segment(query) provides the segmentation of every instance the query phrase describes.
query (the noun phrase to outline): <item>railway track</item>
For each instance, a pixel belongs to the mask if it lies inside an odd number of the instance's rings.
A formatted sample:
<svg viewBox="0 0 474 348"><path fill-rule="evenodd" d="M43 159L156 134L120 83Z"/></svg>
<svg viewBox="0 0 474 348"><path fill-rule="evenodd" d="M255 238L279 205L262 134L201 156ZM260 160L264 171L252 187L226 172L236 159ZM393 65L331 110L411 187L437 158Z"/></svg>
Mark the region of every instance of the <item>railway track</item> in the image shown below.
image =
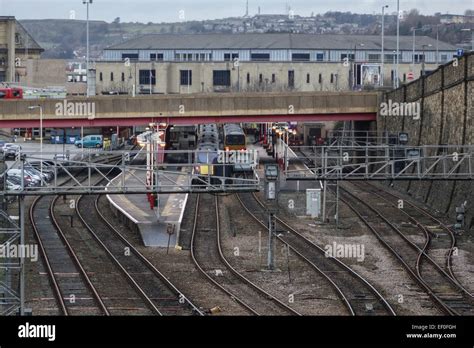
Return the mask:
<svg viewBox="0 0 474 348"><path fill-rule="evenodd" d="M150 309L146 306L142 299L123 275L111 261L109 257L99 244L94 242L90 235L88 230L81 224L75 212L75 206L71 210L70 202L77 204L77 197L72 195L63 200L57 198L53 209L53 214L63 230L66 239L79 258L81 263L91 279L102 299L110 314L115 316L132 315L149 315L153 314Z"/></svg>
<svg viewBox="0 0 474 348"><path fill-rule="evenodd" d="M222 251L220 239L220 226L218 204L218 197L209 195L198 195L196 205L194 223L191 242L191 254L193 261L200 272L218 288L238 303L252 315L302 315L246 278L234 268L230 264L226 259Z"/></svg>
<svg viewBox="0 0 474 348"><path fill-rule="evenodd" d="M429 238L424 230L425 238L425 243L421 248L411 242L402 230L403 226L398 226L379 210L375 208L369 203L370 199L370 193L360 191L357 196L346 188L341 187L341 201L347 205L363 222L402 265L410 275L428 295L436 306L444 313L450 315L472 314L473 308L471 301L465 296L451 280L450 276L443 271L436 263L432 261L426 253L426 249L429 243ZM424 257L428 258L431 262L423 263L422 261Z"/></svg>
<svg viewBox="0 0 474 348"><path fill-rule="evenodd" d="M106 315L110 314L102 299L85 270L75 252L65 237L64 232L59 225L52 212L57 197L37 197L31 206L29 214L34 235L38 243L40 253L44 261L45 268L49 276L50 282L60 310L61 315Z"/></svg>
<svg viewBox="0 0 474 348"><path fill-rule="evenodd" d="M276 217L277 224L286 232L277 234L276 238L286 245L296 254L309 264L313 269L324 277L331 285L339 296L349 315L396 315L396 313L388 302L375 287L371 285L368 281L338 259L326 256L326 251L305 237L287 223L280 218ZM237 194L237 197L243 207L251 217L265 229L267 229L265 211L265 205L258 199L254 193L250 194Z"/></svg>
<svg viewBox="0 0 474 348"><path fill-rule="evenodd" d="M55 207L58 202L58 196L38 197L30 208L30 217L35 235L38 241L53 290L62 314L66 315L85 314L98 315L102 313L106 315L114 315L128 313L139 310L140 314L176 315L204 314L182 294L144 257L108 223L100 212L97 203L93 201L89 202L86 212L80 212L79 205L83 205L81 195L75 206L75 211L88 231L93 237L96 243L85 240L80 241L72 235L66 236L68 227L64 228L60 226L60 219L54 214ZM99 277L103 279L112 275L99 274L105 269L93 273L89 276L76 253L82 254L82 260L89 264L89 270L93 270L97 267L90 267L94 262L99 263L97 250L112 260L113 273L119 270L124 279L115 279L115 284L104 284L98 281ZM132 292L116 288L120 281L125 279L130 282ZM83 216L90 216L92 212L95 222L101 221L92 228L92 223L86 221ZM77 182L82 182L88 178L80 173L76 177ZM90 260L84 259L84 253L94 253ZM127 258L128 263L124 263L125 250L129 250L130 254ZM66 302L72 295L74 299L73 306ZM108 239L103 241L100 237L107 233ZM117 253L117 244L121 247L121 253ZM91 198L98 201L99 196L95 195ZM64 276L69 276L69 281L63 280ZM117 239L114 244L113 238L114 232ZM97 303L97 308L93 307L93 303ZM111 157L108 162L116 159ZM47 208L48 214L43 213ZM64 184L73 180L69 179ZM104 175L110 175L110 171ZM148 270L145 274L143 269Z"/></svg>
<svg viewBox="0 0 474 348"><path fill-rule="evenodd" d="M399 199L413 209L399 209L399 211L407 217L422 230L427 232L427 247L425 251L422 255L431 262L444 266L444 270L458 288L469 297L474 297L474 294L464 287L455 274L453 267L453 255L457 248L456 235L452 229L435 216L428 210L421 207L400 196L369 183L357 183L357 186L369 191L374 195L382 199L389 204L393 205L398 203ZM433 250L444 250L444 253L434 253Z"/></svg>
<svg viewBox="0 0 474 348"><path fill-rule="evenodd" d="M100 195L88 195L80 197L76 206L76 212L82 223L96 242L108 256L116 267L136 291L153 314L157 315L170 316L203 315L201 311L183 294L107 220L104 215L100 210L99 205Z"/></svg>

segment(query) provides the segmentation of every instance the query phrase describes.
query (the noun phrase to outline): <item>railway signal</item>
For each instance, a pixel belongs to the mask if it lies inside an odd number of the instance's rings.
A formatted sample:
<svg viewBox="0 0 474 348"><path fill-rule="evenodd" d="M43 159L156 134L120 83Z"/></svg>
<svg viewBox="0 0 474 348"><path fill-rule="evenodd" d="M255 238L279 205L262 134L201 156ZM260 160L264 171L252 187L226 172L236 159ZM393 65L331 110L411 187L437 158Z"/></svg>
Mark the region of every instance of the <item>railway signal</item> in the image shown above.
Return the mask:
<svg viewBox="0 0 474 348"><path fill-rule="evenodd" d="M265 164L265 195L268 205L268 225L269 239L268 252L267 265L269 270L274 270L274 241L276 230L275 212L277 203L278 195L278 187L277 187L279 175L278 164Z"/></svg>

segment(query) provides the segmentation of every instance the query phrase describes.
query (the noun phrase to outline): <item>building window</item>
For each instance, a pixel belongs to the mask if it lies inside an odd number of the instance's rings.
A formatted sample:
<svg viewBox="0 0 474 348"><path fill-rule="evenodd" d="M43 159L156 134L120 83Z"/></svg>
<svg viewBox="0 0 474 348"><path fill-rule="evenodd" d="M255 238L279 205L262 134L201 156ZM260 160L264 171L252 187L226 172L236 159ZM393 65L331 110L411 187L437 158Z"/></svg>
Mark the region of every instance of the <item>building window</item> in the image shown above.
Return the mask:
<svg viewBox="0 0 474 348"><path fill-rule="evenodd" d="M246 77L247 81L247 84L250 84L250 73L247 73L247 79Z"/></svg>
<svg viewBox="0 0 474 348"><path fill-rule="evenodd" d="M175 54L175 59L176 61L180 61L181 59L181 54Z"/></svg>
<svg viewBox="0 0 474 348"><path fill-rule="evenodd" d="M385 54L385 61L391 63L395 61L396 59L396 54ZM401 62L402 56L400 53L399 59Z"/></svg>
<svg viewBox="0 0 474 348"><path fill-rule="evenodd" d="M446 62L448 61L448 57L447 54L442 54L441 57L441 62Z"/></svg>
<svg viewBox="0 0 474 348"><path fill-rule="evenodd" d="M424 59L424 55L422 54L415 54L414 59L416 64L417 63L421 63Z"/></svg>
<svg viewBox="0 0 474 348"><path fill-rule="evenodd" d="M345 61L343 60L348 59L350 61L354 61L355 57L355 55L353 54L341 54L341 61Z"/></svg>
<svg viewBox="0 0 474 348"><path fill-rule="evenodd" d="M154 70L140 70L139 73L139 83L142 85L148 85L150 84L150 80L151 78L151 83L152 85L156 85L156 70L152 69Z"/></svg>
<svg viewBox="0 0 474 348"><path fill-rule="evenodd" d="M103 81L103 74L101 71L99 74L99 80L102 81Z"/></svg>
<svg viewBox="0 0 474 348"><path fill-rule="evenodd" d="M122 72L121 77L121 81L124 82L125 80L125 73Z"/></svg>
<svg viewBox="0 0 474 348"><path fill-rule="evenodd" d="M302 53L295 53L293 54L292 55L292 60L295 61L310 61L310 54Z"/></svg>
<svg viewBox="0 0 474 348"><path fill-rule="evenodd" d="M259 74L259 84L262 84L263 82L263 74Z"/></svg>
<svg viewBox="0 0 474 348"><path fill-rule="evenodd" d="M114 80L114 74L112 71L110 74L110 81L113 82Z"/></svg>
<svg viewBox="0 0 474 348"><path fill-rule="evenodd" d="M224 61L231 61L231 60L233 61L239 58L239 54L237 53L225 53L224 56Z"/></svg>
<svg viewBox="0 0 474 348"><path fill-rule="evenodd" d="M323 83L322 82L322 75L320 72L318 79L319 84Z"/></svg>
<svg viewBox="0 0 474 348"><path fill-rule="evenodd" d="M164 54L160 53L156 54L158 53L154 53L150 54L150 60L153 61L163 61L164 59Z"/></svg>
<svg viewBox="0 0 474 348"><path fill-rule="evenodd" d="M335 74L331 73L330 78L330 83L334 83L334 75Z"/></svg>
<svg viewBox="0 0 474 348"><path fill-rule="evenodd" d="M251 60L254 61L269 61L270 59L270 54L268 53L252 53L251 56Z"/></svg>
<svg viewBox="0 0 474 348"><path fill-rule="evenodd" d="M200 59L201 61L205 61L206 55L204 54L200 54Z"/></svg>
<svg viewBox="0 0 474 348"><path fill-rule="evenodd" d="M276 74L272 74L272 83L276 83Z"/></svg>
<svg viewBox="0 0 474 348"><path fill-rule="evenodd" d="M123 53L122 56L122 60L123 60L127 59L131 61L136 60L140 59L139 58L139 54L137 53Z"/></svg>
<svg viewBox="0 0 474 348"><path fill-rule="evenodd" d="M381 54L368 54L368 58L369 62L377 62L381 61Z"/></svg>
<svg viewBox="0 0 474 348"><path fill-rule="evenodd" d="M213 73L213 85L216 86L221 86L230 87L231 85L230 70L214 70Z"/></svg>
<svg viewBox="0 0 474 348"><path fill-rule="evenodd" d="M295 74L294 70L290 70L289 72L288 70L288 87L290 88L294 88L295 86Z"/></svg>
<svg viewBox="0 0 474 348"><path fill-rule="evenodd" d="M192 85L192 70L180 70L180 84L183 86L188 86Z"/></svg>
<svg viewBox="0 0 474 348"><path fill-rule="evenodd" d="M317 53L316 58L317 61L323 61L324 59L324 53Z"/></svg>
<svg viewBox="0 0 474 348"><path fill-rule="evenodd" d="M306 79L306 83L309 84L310 82L310 74L307 74Z"/></svg>

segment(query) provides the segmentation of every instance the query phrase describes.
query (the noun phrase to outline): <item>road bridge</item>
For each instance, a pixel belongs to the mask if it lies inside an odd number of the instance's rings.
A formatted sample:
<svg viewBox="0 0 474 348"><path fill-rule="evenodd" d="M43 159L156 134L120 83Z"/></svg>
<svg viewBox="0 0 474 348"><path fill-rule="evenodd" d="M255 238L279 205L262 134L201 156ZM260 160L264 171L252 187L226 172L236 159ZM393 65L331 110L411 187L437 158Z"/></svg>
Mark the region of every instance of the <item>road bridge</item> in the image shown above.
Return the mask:
<svg viewBox="0 0 474 348"><path fill-rule="evenodd" d="M0 100L0 128L15 128L40 127L39 109L29 109L30 106L40 105L42 109L44 127L74 127L127 126L146 125L150 123L187 124L256 122L280 122L297 121L301 122L338 121L376 121L380 96L374 92L288 92L284 93L247 93L175 95L123 96L75 97L64 100L58 99L30 100Z"/></svg>

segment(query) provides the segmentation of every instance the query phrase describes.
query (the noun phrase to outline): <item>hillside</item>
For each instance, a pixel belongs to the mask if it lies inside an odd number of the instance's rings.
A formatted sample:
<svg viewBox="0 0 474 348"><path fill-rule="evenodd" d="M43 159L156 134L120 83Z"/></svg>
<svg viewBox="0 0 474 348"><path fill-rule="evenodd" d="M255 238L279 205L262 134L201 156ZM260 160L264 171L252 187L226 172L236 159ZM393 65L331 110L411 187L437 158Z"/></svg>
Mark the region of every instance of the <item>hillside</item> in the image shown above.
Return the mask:
<svg viewBox="0 0 474 348"><path fill-rule="evenodd" d="M159 23L121 23L120 18L116 18L111 24L104 21L90 21L91 59L98 58L104 48L131 38L152 33L204 33L214 32L218 33L249 32L277 32L349 34L357 35L362 34L379 35L381 31L380 16L374 15L366 15L338 12L329 12L324 14L308 17L295 16L291 19L283 15L265 15L248 18L230 18L197 22ZM41 46L45 49L43 58L56 58L71 59L85 56L86 36L86 22L82 20L46 19L48 20L22 20L21 22ZM461 47L470 45L470 36L460 28L468 28L470 24L440 25L440 18L436 16L423 16L416 10L410 10L402 21L400 31L401 35L411 35L411 27L424 28L416 34L429 36L435 38L438 24L439 39ZM396 35L396 15L386 15L386 35Z"/></svg>

